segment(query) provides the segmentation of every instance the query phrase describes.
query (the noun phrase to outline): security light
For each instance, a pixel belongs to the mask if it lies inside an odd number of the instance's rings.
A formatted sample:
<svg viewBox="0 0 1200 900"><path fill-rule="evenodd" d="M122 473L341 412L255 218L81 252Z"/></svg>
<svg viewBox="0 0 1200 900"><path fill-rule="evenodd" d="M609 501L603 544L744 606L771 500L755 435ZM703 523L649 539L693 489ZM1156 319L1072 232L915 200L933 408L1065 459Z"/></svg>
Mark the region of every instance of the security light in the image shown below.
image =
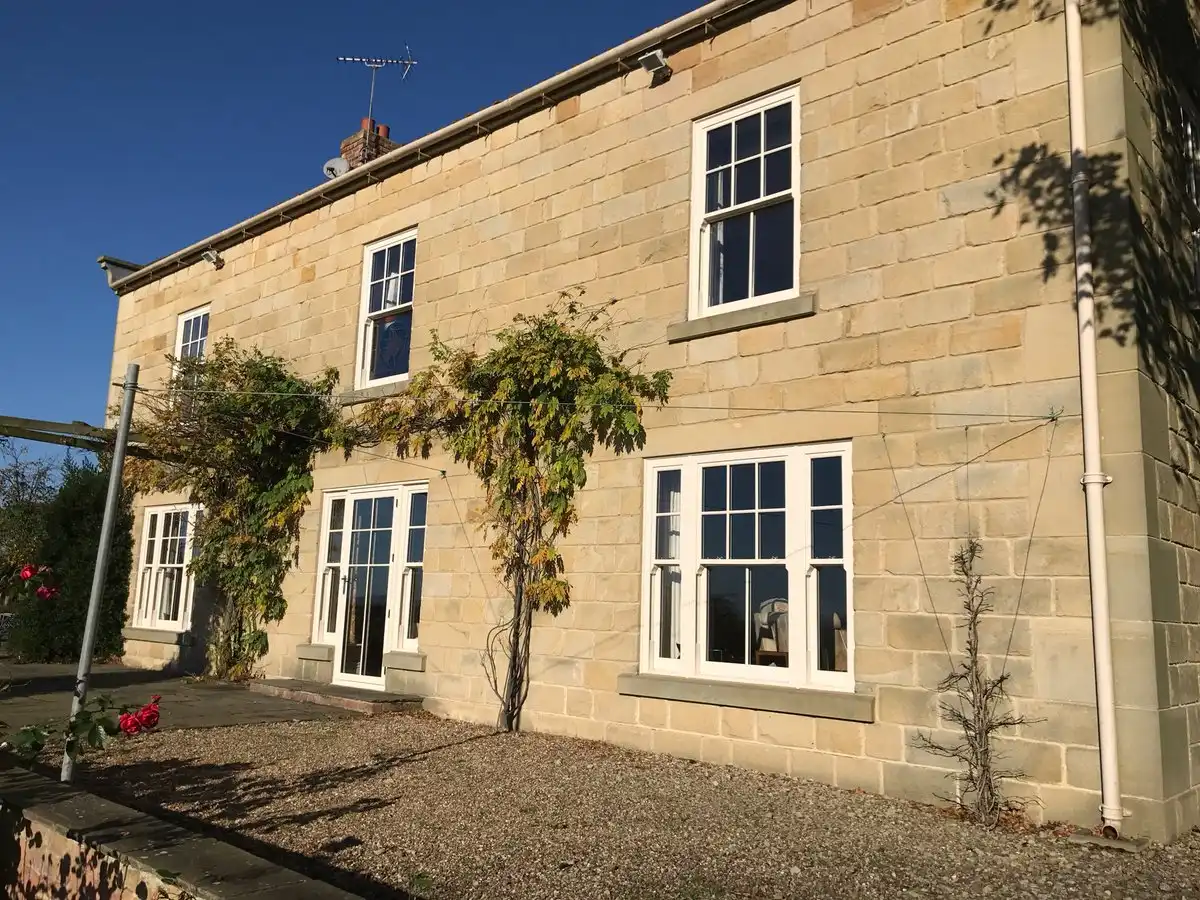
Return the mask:
<svg viewBox="0 0 1200 900"><path fill-rule="evenodd" d="M672 76L672 70L666 60L665 54L662 49L656 49L640 56L638 61L642 68L652 76L651 86L656 86L665 82Z"/></svg>
<svg viewBox="0 0 1200 900"><path fill-rule="evenodd" d="M221 269L225 264L223 259L217 251L212 249L208 249L202 252L201 257L204 261L209 263L216 269Z"/></svg>

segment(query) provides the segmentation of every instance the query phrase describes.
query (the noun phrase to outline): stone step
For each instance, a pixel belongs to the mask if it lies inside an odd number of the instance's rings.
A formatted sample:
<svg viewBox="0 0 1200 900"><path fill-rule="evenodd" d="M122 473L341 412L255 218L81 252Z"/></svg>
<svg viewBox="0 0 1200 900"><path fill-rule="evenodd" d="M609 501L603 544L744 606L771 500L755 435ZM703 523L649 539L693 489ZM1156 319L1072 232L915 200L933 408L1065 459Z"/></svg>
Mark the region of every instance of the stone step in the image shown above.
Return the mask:
<svg viewBox="0 0 1200 900"><path fill-rule="evenodd" d="M282 678L269 678L247 682L249 690L274 697L326 706L336 707L369 715L417 710L421 708L423 698L416 695L388 693L330 684Z"/></svg>

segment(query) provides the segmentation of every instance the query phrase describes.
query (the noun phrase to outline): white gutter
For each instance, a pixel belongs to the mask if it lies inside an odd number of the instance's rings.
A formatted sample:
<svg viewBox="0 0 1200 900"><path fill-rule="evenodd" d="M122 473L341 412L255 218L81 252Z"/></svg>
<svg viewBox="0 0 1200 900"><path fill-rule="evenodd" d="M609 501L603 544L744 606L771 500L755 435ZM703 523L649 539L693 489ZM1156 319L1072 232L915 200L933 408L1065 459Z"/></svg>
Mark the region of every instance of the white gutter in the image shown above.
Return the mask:
<svg viewBox="0 0 1200 900"><path fill-rule="evenodd" d="M1102 472L1098 392L1096 317L1089 204L1089 191L1080 0L1066 0L1065 7L1073 211L1084 472L1082 479L1085 499L1095 671L1101 783L1101 815L1106 836L1119 836L1124 813L1120 791L1106 535L1103 489L1112 479Z"/></svg>
<svg viewBox="0 0 1200 900"><path fill-rule="evenodd" d="M196 262L203 251L224 249L280 225L389 176L465 144L507 124L639 67L638 57L655 48L668 53L733 27L765 12L801 0L714 0L702 6L521 92L421 138L401 146L376 159L188 247L153 262L131 274L114 281L111 286L119 295Z"/></svg>

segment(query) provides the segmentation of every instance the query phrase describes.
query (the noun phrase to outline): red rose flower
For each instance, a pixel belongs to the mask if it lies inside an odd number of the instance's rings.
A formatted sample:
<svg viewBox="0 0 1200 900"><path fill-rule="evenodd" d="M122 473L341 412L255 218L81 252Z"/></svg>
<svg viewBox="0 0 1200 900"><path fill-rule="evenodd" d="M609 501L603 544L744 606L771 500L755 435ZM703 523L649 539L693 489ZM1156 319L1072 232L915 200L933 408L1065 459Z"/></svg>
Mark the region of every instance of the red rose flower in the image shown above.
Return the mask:
<svg viewBox="0 0 1200 900"><path fill-rule="evenodd" d="M154 694L151 698L151 703L157 705L158 705L161 700L161 695Z"/></svg>
<svg viewBox="0 0 1200 900"><path fill-rule="evenodd" d="M118 724L121 731L130 736L136 735L141 731L142 727L138 719L135 715L128 713L122 713L118 720Z"/></svg>
<svg viewBox="0 0 1200 900"><path fill-rule="evenodd" d="M136 713L136 717L137 721L143 729L148 730L155 728L159 722L159 708L157 704L153 703L146 705Z"/></svg>
<svg viewBox="0 0 1200 900"><path fill-rule="evenodd" d="M36 590L36 595L39 599L46 600L51 598L56 595L57 591L45 585L41 585Z"/></svg>
<svg viewBox="0 0 1200 900"><path fill-rule="evenodd" d="M30 564L25 564L20 571L20 577L23 581L27 581L37 574L36 568Z"/></svg>

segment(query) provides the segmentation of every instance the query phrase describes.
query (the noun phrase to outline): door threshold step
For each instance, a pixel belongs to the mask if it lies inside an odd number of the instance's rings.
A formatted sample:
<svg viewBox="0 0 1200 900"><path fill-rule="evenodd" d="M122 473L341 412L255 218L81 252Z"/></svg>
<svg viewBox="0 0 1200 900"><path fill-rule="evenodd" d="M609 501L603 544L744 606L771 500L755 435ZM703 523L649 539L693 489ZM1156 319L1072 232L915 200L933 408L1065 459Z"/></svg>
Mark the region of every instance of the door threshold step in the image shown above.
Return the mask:
<svg viewBox="0 0 1200 900"><path fill-rule="evenodd" d="M417 710L421 708L423 698L417 695L387 693L365 689L285 678L270 678L247 682L248 690L274 697L326 706L335 707L370 715Z"/></svg>

